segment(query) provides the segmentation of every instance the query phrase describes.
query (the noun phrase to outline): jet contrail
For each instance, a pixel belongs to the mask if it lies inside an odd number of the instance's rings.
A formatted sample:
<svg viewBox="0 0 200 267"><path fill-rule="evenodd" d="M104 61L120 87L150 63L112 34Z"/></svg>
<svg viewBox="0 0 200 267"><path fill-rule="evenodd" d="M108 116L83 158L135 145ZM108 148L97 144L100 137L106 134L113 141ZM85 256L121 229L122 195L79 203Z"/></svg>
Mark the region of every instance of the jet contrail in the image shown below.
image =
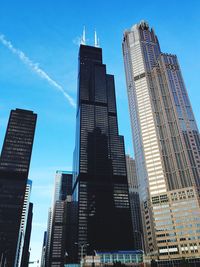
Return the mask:
<svg viewBox="0 0 200 267"><path fill-rule="evenodd" d="M25 55L25 53L18 49L14 47L12 43L6 39L4 35L2 34L0 34L0 42L12 52L13 54L17 55L20 60L26 65L32 69L38 76L45 80L52 86L61 92L68 101L70 105L74 107L76 106L74 101L72 97L66 93L62 86L60 85L54 80L43 70L38 66L38 63L34 63L29 57Z"/></svg>

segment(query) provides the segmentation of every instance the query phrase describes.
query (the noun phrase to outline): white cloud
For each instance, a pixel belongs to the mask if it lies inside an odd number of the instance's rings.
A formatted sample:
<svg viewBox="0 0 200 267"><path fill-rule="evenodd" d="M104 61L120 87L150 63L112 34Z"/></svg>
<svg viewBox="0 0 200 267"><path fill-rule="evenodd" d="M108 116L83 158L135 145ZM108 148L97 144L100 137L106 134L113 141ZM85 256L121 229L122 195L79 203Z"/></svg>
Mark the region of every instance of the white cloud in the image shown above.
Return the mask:
<svg viewBox="0 0 200 267"><path fill-rule="evenodd" d="M12 52L13 54L17 55L20 60L26 65L31 68L31 70L35 72L39 77L45 80L52 86L62 93L72 107L76 107L75 102L71 96L67 93L65 91L61 85L59 84L48 75L45 71L40 68L38 63L34 63L28 56L26 56L24 52L14 47L12 43L6 39L4 35L2 34L0 34L0 42Z"/></svg>

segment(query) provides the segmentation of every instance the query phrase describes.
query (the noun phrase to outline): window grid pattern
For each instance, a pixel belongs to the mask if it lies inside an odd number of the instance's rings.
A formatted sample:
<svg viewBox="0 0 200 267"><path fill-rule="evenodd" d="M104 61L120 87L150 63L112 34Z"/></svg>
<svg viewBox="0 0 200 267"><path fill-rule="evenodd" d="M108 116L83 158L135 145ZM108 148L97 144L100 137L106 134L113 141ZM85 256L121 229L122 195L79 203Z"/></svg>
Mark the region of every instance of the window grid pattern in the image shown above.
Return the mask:
<svg viewBox="0 0 200 267"><path fill-rule="evenodd" d="M200 192L199 187L199 169L200 165L199 154L199 134L176 56L161 53L157 38L146 22L141 22L124 33L123 48L123 53L125 66L128 97L136 162L136 168L138 179L142 204L142 211L144 223L144 232L146 243L147 251L153 253L157 250L161 259L166 259L191 255L196 256L200 256L199 245L199 224L197 223L199 215L199 206L197 192ZM183 210L179 213L188 216L188 219L174 219L177 211L173 206L187 207L188 213ZM166 206L167 211L166 215L163 209L159 211L162 216L158 216L152 212L152 207L156 209L158 205ZM186 204L185 199L192 198L193 193L193 198L192 202L188 201L189 205ZM181 240L181 234L186 236ZM191 193L189 197L187 191ZM169 195L173 192L173 196Z"/></svg>

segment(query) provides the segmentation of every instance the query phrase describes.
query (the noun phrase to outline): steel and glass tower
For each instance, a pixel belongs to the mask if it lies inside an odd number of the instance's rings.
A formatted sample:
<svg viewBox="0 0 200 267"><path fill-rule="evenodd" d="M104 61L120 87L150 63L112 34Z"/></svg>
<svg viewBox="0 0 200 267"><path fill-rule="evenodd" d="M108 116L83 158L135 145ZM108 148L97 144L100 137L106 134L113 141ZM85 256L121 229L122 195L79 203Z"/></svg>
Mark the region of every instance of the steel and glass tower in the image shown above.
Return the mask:
<svg viewBox="0 0 200 267"><path fill-rule="evenodd" d="M17 245L20 232L20 227L22 216L23 205L28 175L31 156L37 115L30 111L19 109L11 111L8 125L4 141L0 159L0 261L2 266L13 267L17 250Z"/></svg>
<svg viewBox="0 0 200 267"><path fill-rule="evenodd" d="M142 21L141 23L134 25L131 29L124 32L123 49L129 104L137 173L139 183L141 203L147 252L156 255L162 259L176 258L196 256L200 256L200 217L199 196L200 174L200 142L198 130L184 83L179 64L176 55L166 54L161 52L158 40L154 32L146 22Z"/></svg>
<svg viewBox="0 0 200 267"><path fill-rule="evenodd" d="M94 250L106 251L119 250L128 250L133 249L132 232L131 215L129 202L127 178L123 136L119 136L118 129L114 80L113 75L106 74L106 66L102 61L102 49L96 47L81 45L79 53L78 95L77 103L76 132L76 138L74 158L74 189L73 196L78 202L78 212L77 216L78 226L78 233L77 242L81 248L84 244L84 252L91 256Z"/></svg>

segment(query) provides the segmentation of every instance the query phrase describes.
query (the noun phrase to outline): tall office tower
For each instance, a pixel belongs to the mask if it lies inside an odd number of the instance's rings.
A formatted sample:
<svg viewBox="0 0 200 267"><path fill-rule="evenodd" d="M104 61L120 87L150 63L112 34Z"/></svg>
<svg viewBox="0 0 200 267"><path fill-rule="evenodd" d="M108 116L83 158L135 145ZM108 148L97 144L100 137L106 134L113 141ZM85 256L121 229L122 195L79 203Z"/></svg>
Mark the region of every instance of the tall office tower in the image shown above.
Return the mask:
<svg viewBox="0 0 200 267"><path fill-rule="evenodd" d="M66 257L70 255L71 250L70 233L70 225L68 222L70 221L70 217L68 204L71 203L72 189L72 173L64 171L57 171L56 174L55 181L54 198L52 210L53 211L52 216L51 238L50 251L50 255L49 266L60 267L64 266L64 262L66 261Z"/></svg>
<svg viewBox="0 0 200 267"><path fill-rule="evenodd" d="M124 145L124 138L118 134L118 129L114 82L114 76L106 74L106 65L102 63L102 49L96 47L81 45L79 53L79 71L76 128L76 137L74 157L74 189L73 196L78 202L78 233L77 242L79 246L79 254L83 248L85 254L93 254L95 250L107 251L118 250L128 250L133 249L132 230L131 216L128 191Z"/></svg>
<svg viewBox="0 0 200 267"><path fill-rule="evenodd" d="M15 262L15 266L17 267L21 265L22 256L24 243L25 241L25 235L27 223L28 218L29 208L30 197L32 186L32 182L33 181L29 180L27 182L25 193L23 206L21 219L21 223L19 235L18 240L18 244L16 256Z"/></svg>
<svg viewBox="0 0 200 267"><path fill-rule="evenodd" d="M28 213L27 221L26 225L26 229L25 233L23 249L21 263L21 267L28 267L29 265L30 253L29 249L30 245L30 241L32 228L33 210L33 203L30 202L29 204Z"/></svg>
<svg viewBox="0 0 200 267"><path fill-rule="evenodd" d="M179 258L186 257L200 257L200 216L199 197L198 193L200 182L199 176L200 166L200 143L198 130L184 83L178 61L176 55L166 54L161 52L158 40L154 32L147 23L143 21L124 32L123 46L123 50L131 121L137 173L139 180L140 196L143 214L146 245L147 252L156 255L161 259Z"/></svg>
<svg viewBox="0 0 200 267"><path fill-rule="evenodd" d="M127 176L128 180L129 194L131 211L133 230L133 232L134 248L144 250L143 233L142 220L141 216L140 203L138 185L138 181L136 173L135 162L133 158L128 155L126 155L126 160Z"/></svg>
<svg viewBox="0 0 200 267"><path fill-rule="evenodd" d="M8 267L13 267L16 255L22 212L25 192L29 168L33 143L37 115L30 111L19 109L11 111L8 125L0 159L0 257L2 264Z"/></svg>

